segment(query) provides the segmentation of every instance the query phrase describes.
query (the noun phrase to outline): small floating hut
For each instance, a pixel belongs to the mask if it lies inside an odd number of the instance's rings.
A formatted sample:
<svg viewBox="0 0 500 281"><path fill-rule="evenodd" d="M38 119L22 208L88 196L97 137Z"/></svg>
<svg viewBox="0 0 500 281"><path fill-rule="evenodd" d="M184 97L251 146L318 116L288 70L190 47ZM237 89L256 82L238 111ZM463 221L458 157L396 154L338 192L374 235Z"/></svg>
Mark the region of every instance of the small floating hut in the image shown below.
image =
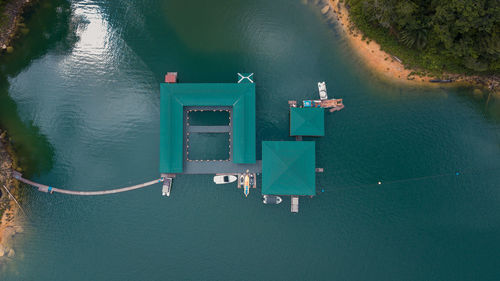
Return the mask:
<svg viewBox="0 0 500 281"><path fill-rule="evenodd" d="M322 108L311 107L307 108L301 107L290 107L290 136L325 136L324 123L324 109Z"/></svg>

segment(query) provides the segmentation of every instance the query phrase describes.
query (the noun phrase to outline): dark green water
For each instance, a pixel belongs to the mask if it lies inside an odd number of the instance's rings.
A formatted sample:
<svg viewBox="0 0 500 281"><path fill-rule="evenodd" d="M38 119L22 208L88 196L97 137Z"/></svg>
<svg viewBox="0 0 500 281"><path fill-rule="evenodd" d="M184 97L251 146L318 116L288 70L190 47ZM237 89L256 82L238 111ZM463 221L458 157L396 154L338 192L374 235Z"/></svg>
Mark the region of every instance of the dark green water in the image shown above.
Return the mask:
<svg viewBox="0 0 500 281"><path fill-rule="evenodd" d="M209 176L178 176L170 198L163 198L159 186L111 196L83 198L29 192L25 207L30 219L16 245L17 256L1 267L0 280L430 280L494 280L500 278L500 106L498 100L472 94L472 89L423 89L388 85L369 74L347 47L331 23L320 14L318 6L297 1L91 1L49 2L27 20L30 33L17 43L15 53L1 58L0 96L2 125L12 129L13 135L42 172L33 179L59 187L86 190L139 183L158 177L159 129L159 83L166 71L178 71L182 82L235 82L237 72L254 72L257 85L257 141L288 139L288 100L317 98L316 81L326 81L331 96L344 98L346 109L326 117L326 136L317 140L317 162L326 172L318 177L319 197L301 200L300 213L291 215L288 198L279 206L262 205L259 191L252 191L248 199L234 186L215 186Z"/></svg>

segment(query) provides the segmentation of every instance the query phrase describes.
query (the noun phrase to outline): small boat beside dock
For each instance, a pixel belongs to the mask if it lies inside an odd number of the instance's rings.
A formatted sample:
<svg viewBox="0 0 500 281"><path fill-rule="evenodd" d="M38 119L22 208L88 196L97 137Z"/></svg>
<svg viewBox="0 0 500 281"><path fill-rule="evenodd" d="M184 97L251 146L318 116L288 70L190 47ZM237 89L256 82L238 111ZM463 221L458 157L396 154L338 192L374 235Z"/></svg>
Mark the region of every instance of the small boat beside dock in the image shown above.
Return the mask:
<svg viewBox="0 0 500 281"><path fill-rule="evenodd" d="M319 92L320 100L327 100L328 98L326 88L326 82L322 81L324 82L318 82L318 88Z"/></svg>
<svg viewBox="0 0 500 281"><path fill-rule="evenodd" d="M266 204L280 204L282 202L282 198L280 196L268 195L264 195L263 198L263 203Z"/></svg>
<svg viewBox="0 0 500 281"><path fill-rule="evenodd" d="M288 103L290 107L298 107L311 108L309 107L318 108L322 108L329 109L330 112L340 111L344 108L343 99L334 99L336 98L329 99L326 90L326 86L325 82L318 82L319 100L303 100L301 107L297 103L297 101L289 100Z"/></svg>
<svg viewBox="0 0 500 281"><path fill-rule="evenodd" d="M245 175L244 184L244 193L245 197L248 197L250 190L249 191L250 187L250 178L248 174Z"/></svg>
<svg viewBox="0 0 500 281"><path fill-rule="evenodd" d="M213 179L214 183L219 184L226 184L234 182L237 180L237 177L233 175L215 175Z"/></svg>
<svg viewBox="0 0 500 281"><path fill-rule="evenodd" d="M244 193L246 198L247 197L248 197L250 190L250 188L255 188L257 187L256 180L257 174L255 173L251 173L247 170L245 173L237 174L237 187L239 188L243 188Z"/></svg>

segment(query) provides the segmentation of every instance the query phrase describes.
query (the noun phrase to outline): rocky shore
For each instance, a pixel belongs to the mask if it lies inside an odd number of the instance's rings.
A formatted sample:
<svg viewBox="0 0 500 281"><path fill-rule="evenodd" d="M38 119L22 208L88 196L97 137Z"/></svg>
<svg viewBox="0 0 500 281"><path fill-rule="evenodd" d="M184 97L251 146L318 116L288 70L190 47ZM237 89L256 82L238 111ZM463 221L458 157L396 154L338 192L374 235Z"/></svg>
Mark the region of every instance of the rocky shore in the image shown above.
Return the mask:
<svg viewBox="0 0 500 281"><path fill-rule="evenodd" d="M500 76L496 75L487 76L467 75L447 73L443 73L440 77L436 77L424 75L425 71L414 69L408 69L401 60L381 50L380 45L373 41L364 37L360 30L356 28L355 24L350 20L348 8L344 5L343 1L337 0L326 0L322 7L321 13L326 16L334 19L338 24L347 41L356 54L360 56L363 61L369 69L386 80L407 84L433 86L454 85L470 85L488 89L499 96L500 90ZM437 82L437 81L446 82L445 84Z"/></svg>
<svg viewBox="0 0 500 281"><path fill-rule="evenodd" d="M16 233L20 233L23 232L22 221L22 216L20 216L20 209L13 197L19 198L19 183L11 177L11 169L18 169L17 165L8 137L5 131L0 133L0 265L7 259L15 257L15 251L13 248L13 239Z"/></svg>
<svg viewBox="0 0 500 281"><path fill-rule="evenodd" d="M10 46L11 41L16 35L19 29L26 30L25 26L21 22L22 16L21 16L25 7L30 4L34 0L7 0L4 9L4 18L3 23L0 27L0 48L5 51L9 52L13 52L13 47Z"/></svg>

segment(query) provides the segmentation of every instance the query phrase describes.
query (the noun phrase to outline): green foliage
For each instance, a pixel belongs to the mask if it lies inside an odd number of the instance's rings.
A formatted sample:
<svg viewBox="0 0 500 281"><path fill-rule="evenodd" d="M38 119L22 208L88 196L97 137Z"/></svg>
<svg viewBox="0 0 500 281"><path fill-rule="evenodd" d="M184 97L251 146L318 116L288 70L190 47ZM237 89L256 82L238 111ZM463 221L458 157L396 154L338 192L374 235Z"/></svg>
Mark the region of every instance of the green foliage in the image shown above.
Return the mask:
<svg viewBox="0 0 500 281"><path fill-rule="evenodd" d="M6 22L7 17L6 16L5 6L8 0L0 0L0 28L4 28L3 27Z"/></svg>
<svg viewBox="0 0 500 281"><path fill-rule="evenodd" d="M500 73L500 0L345 0L350 8L351 17L361 31L368 37L374 39L381 45L383 49L402 58L407 65L422 67L435 73L446 71L465 73Z"/></svg>

